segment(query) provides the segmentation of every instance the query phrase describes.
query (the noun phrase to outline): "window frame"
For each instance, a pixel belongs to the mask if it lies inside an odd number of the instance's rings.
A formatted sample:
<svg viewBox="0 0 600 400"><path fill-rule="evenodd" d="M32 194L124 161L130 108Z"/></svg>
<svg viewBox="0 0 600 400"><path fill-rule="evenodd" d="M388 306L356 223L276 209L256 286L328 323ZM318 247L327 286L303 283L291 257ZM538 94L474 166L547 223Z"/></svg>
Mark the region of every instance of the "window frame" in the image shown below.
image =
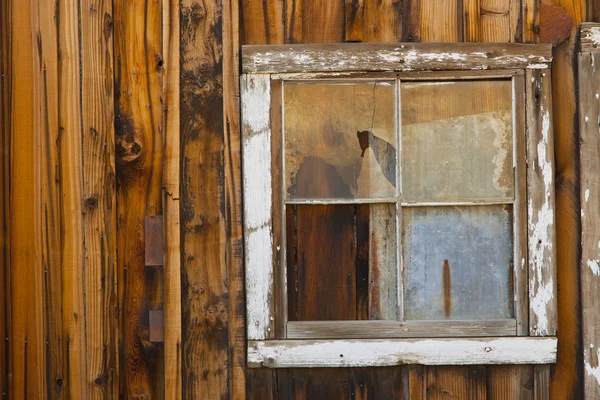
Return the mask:
<svg viewBox="0 0 600 400"><path fill-rule="evenodd" d="M404 363L435 364L543 364L556 362L556 286L554 210L554 172L550 75L551 45L463 43L431 44L350 44L305 45L243 46L241 83L243 192L244 196L244 242L246 275L248 367L291 367L380 366ZM286 269L283 233L285 228L282 166L282 115L283 81L346 80L359 81L396 80L397 92L402 81L473 80L507 78L512 79L513 99L513 163L515 167L514 234L514 277L514 318L505 320L435 321L287 321Z"/></svg>

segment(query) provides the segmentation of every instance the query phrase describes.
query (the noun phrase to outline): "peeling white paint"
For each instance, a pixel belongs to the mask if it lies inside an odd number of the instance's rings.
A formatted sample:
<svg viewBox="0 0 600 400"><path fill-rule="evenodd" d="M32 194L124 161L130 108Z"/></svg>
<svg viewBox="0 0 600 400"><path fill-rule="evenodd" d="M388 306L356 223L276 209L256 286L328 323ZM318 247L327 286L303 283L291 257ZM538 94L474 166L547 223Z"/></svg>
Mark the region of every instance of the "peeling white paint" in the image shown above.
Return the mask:
<svg viewBox="0 0 600 400"><path fill-rule="evenodd" d="M588 259L587 261L587 265L591 270L594 275L599 276L600 276L600 260L592 260Z"/></svg>
<svg viewBox="0 0 600 400"><path fill-rule="evenodd" d="M438 339L352 340L261 341L248 343L248 366L255 367L293 368L302 367L347 367L370 366L390 366L406 364L443 365L510 364L547 364L556 362L557 339L553 338L514 337L510 338L480 339L454 339L450 340Z"/></svg>
<svg viewBox="0 0 600 400"><path fill-rule="evenodd" d="M535 64L530 64L526 67L529 69L547 69L549 68L549 64L541 63L533 63Z"/></svg>
<svg viewBox="0 0 600 400"><path fill-rule="evenodd" d="M553 169L551 162L551 156L548 152L550 129L550 114L548 110L542 110L542 137L537 146L537 163L534 167L541 171L544 189L544 203L534 211L531 197L528 203L528 214L530 230L529 247L529 262L531 266L529 286L530 294L530 308L536 318L537 322L532 328L534 335L548 335L549 324L547 312L547 308L554 296L554 285L553 276L548 276L549 270L545 263L552 263L552 235L554 227L554 213L552 201Z"/></svg>
<svg viewBox="0 0 600 400"><path fill-rule="evenodd" d="M584 367L587 374L589 376L593 377L596 381L599 386L600 384L600 366L598 366L592 367L592 366L589 361L590 356L588 351L584 349ZM596 351L596 358L600 360L600 349L599 349L597 350ZM593 349L595 345L591 344L590 343L590 348Z"/></svg>
<svg viewBox="0 0 600 400"><path fill-rule="evenodd" d="M592 42L597 46L600 46L600 27L590 27L592 28L587 31L586 39L590 40Z"/></svg>
<svg viewBox="0 0 600 400"><path fill-rule="evenodd" d="M585 192L585 202L588 202L590 194L590 190L588 188Z"/></svg>

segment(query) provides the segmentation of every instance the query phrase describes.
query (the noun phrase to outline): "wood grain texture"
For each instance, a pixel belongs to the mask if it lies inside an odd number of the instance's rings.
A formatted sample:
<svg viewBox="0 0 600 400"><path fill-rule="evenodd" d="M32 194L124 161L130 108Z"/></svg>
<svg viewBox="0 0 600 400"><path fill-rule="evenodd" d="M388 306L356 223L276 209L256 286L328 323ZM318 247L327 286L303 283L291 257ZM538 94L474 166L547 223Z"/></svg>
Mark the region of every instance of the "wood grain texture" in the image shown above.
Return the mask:
<svg viewBox="0 0 600 400"><path fill-rule="evenodd" d="M188 0L180 2L180 83L181 168L182 278L182 326L183 398L218 398L227 394L230 380L229 373L229 332L228 325L230 321L227 258L239 251L237 243L228 243L227 232L227 223L235 220L227 220L227 197L224 185L224 166L226 161L224 147L223 70L223 3L219 1L206 2L194 0Z"/></svg>
<svg viewBox="0 0 600 400"><path fill-rule="evenodd" d="M552 105L551 80L550 71L527 71L525 78L527 95L526 106L527 118L527 159L528 247L530 311L529 315L530 335L535 336L555 335L557 327L556 255L554 172L554 147Z"/></svg>
<svg viewBox="0 0 600 400"><path fill-rule="evenodd" d="M514 42L514 36L512 27L513 21L512 13L518 11L520 14L520 9L515 10L512 0L463 0L463 9L464 41L469 42Z"/></svg>
<svg viewBox="0 0 600 400"><path fill-rule="evenodd" d="M581 245L581 265L580 269L581 283L582 333L582 345L584 372L583 379L585 398L591 399L600 397L600 383L597 371L600 369L597 349L600 344L600 324L597 319L600 311L596 299L596 294L600 289L600 249L598 245L600 241L600 233L598 207L600 191L600 176L596 172L600 167L600 149L599 130L597 122L600 117L600 99L596 97L600 83L600 67L596 67L596 62L600 62L600 51L580 53L578 59L578 75L579 79L578 92L579 114L580 150L580 167L581 184L580 193L582 241Z"/></svg>
<svg viewBox="0 0 600 400"><path fill-rule="evenodd" d="M289 321L287 328L288 339L363 338L393 338L438 337L442 338L455 337L502 336L515 336L516 324L514 319L507 320L444 321L368 321L325 321L321 322L309 321Z"/></svg>
<svg viewBox="0 0 600 400"><path fill-rule="evenodd" d="M285 0L285 43L321 43L344 42L345 17L346 13L344 0Z"/></svg>
<svg viewBox="0 0 600 400"><path fill-rule="evenodd" d="M11 318L9 330L9 392L13 398L24 398L28 396L42 398L46 395L46 379L45 368L47 357L44 327L44 298L41 239L42 231L41 209L42 201L40 172L41 164L38 150L41 145L43 125L40 120L41 99L36 89L42 81L40 67L40 55L36 49L35 34L39 29L35 23L38 10L34 2L18 8L11 3L10 54L12 64L10 73L11 121L10 144L11 142L9 205L11 211L9 223L10 244L10 274Z"/></svg>
<svg viewBox="0 0 600 400"><path fill-rule="evenodd" d="M294 45L274 45L270 46L256 45L242 46L242 68L244 73L273 73L379 71L462 70L486 70L520 68L544 68L551 60L551 47L547 45L499 44L460 43L432 44L399 43L392 44L348 43L344 44Z"/></svg>
<svg viewBox="0 0 600 400"><path fill-rule="evenodd" d="M459 0L420 0L420 39L424 42L459 42L463 40L463 31L462 14Z"/></svg>
<svg viewBox="0 0 600 400"><path fill-rule="evenodd" d="M486 366L475 366L449 367L446 366L433 369L427 369L426 380L426 400L451 398L464 399L486 399Z"/></svg>
<svg viewBox="0 0 600 400"><path fill-rule="evenodd" d="M165 398L175 400L182 399L182 364L181 343L182 339L181 312L181 234L180 211L180 167L181 163L180 128L180 25L179 0L165 0L163 3L162 16L164 68L162 93L164 137L164 164L162 188L164 239L164 344Z"/></svg>
<svg viewBox="0 0 600 400"><path fill-rule="evenodd" d="M539 10L540 0L521 0L522 10L522 25L523 33L522 38L524 43L539 43L540 23L540 12Z"/></svg>
<svg viewBox="0 0 600 400"><path fill-rule="evenodd" d="M592 22L581 23L580 34L580 51L585 52L594 51L600 48L600 23Z"/></svg>
<svg viewBox="0 0 600 400"><path fill-rule="evenodd" d="M576 30L580 23L586 20L585 0L560 0L552 3L561 7L573 18L573 29L569 39L555 47L552 68L552 83L556 170L556 202L557 272L559 291L557 306L558 310L559 363L553 369L549 391L553 399L570 398L581 398L584 372L582 359L584 346L581 341L580 286L578 266L581 261L581 233L579 157L579 134L577 130L577 107L576 92L577 78L575 73L577 40Z"/></svg>
<svg viewBox="0 0 600 400"><path fill-rule="evenodd" d="M244 267L243 250L241 151L241 128L239 99L237 95L240 90L240 6L238 0L226 0L223 5L223 53L224 135L225 157L225 191L227 246L225 250L228 271L229 309L229 392L230 398L243 400L246 396L246 328L244 304Z"/></svg>
<svg viewBox="0 0 600 400"><path fill-rule="evenodd" d="M487 380L487 400L510 400L514 399L529 400L533 399L533 373L534 367L530 365L523 365L517 366L504 365L500 366L486 366Z"/></svg>
<svg viewBox="0 0 600 400"><path fill-rule="evenodd" d="M277 44L284 43L284 6L285 0L273 0L269 1L242 1L242 31L239 33L244 44Z"/></svg>
<svg viewBox="0 0 600 400"><path fill-rule="evenodd" d="M162 70L160 66L162 58L162 6L158 0L145 2L113 1L114 24L115 92L115 114L117 198L117 234L119 283L120 323L120 395L126 397L141 398L159 398L163 396L164 373L162 362L162 349L149 341L147 321L149 310L162 308L162 271L153 273L147 271L144 264L144 219L146 215L158 215L162 209L163 133L161 127L161 116Z"/></svg>
<svg viewBox="0 0 600 400"><path fill-rule="evenodd" d="M113 398L119 393L118 281L116 235L116 217L114 75L112 2L84 0L81 4L81 33L83 153L84 165L83 175L85 261L85 282L86 298L85 302L87 369L87 395L90 399Z"/></svg>
<svg viewBox="0 0 600 400"><path fill-rule="evenodd" d="M0 320L0 391L3 399L8 398L9 380L8 372L9 366L9 344L6 339L9 335L10 309L10 254L8 224L10 214L8 205L9 183L8 179L10 156L9 142L11 125L10 108L11 55L10 46L11 23L9 2L1 2L0 7L0 142L2 147L0 151L0 186L2 190L0 197Z"/></svg>
<svg viewBox="0 0 600 400"><path fill-rule="evenodd" d="M509 338L420 339L383 339L329 340L269 340L248 342L248 367L290 368L395 366L409 364L438 365L533 364L550 364L556 362L557 339L550 337L513 337Z"/></svg>
<svg viewBox="0 0 600 400"><path fill-rule="evenodd" d="M534 387L533 400L549 400L551 397L551 387L550 383L551 375L551 367L548 365L537 365L533 367L534 369Z"/></svg>
<svg viewBox="0 0 600 400"><path fill-rule="evenodd" d="M402 0L345 0L345 42L397 42L401 41L402 35Z"/></svg>

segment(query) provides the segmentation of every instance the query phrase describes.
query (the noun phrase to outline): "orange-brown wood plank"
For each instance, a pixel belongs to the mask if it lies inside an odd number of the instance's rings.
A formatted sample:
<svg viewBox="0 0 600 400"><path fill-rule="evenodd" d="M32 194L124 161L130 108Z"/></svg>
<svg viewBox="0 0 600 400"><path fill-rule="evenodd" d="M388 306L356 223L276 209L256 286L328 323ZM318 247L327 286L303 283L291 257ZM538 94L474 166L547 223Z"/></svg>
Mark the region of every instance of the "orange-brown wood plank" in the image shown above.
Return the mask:
<svg viewBox="0 0 600 400"><path fill-rule="evenodd" d="M182 149L181 221L182 225L182 326L183 396L187 398L220 398L228 394L229 382L229 300L227 258L231 253L227 251L228 246L227 229L227 206L224 179L225 149L224 139L222 19L222 1L207 2L192 0L180 2L180 34L181 92L180 116Z"/></svg>
<svg viewBox="0 0 600 400"><path fill-rule="evenodd" d="M243 44L279 44L284 43L284 0L270 0L266 1L241 1L242 29L239 33Z"/></svg>
<svg viewBox="0 0 600 400"><path fill-rule="evenodd" d="M180 49L179 0L164 0L163 5L163 51L164 57L163 98L164 150L163 194L164 264L165 283L164 320L165 398L172 400L182 399L181 316L181 271L180 174L180 66L179 53Z"/></svg>
<svg viewBox="0 0 600 400"><path fill-rule="evenodd" d="M487 378L487 400L510 400L514 399L525 400L529 400L533 398L533 388L534 384L533 377L533 371L534 367L529 365L502 365L498 366L486 366Z"/></svg>
<svg viewBox="0 0 600 400"><path fill-rule="evenodd" d="M432 400L453 398L460 399L470 399L485 400L487 395L486 386L486 375L485 366L469 367L471 366L443 366L445 367L426 368L426 400Z"/></svg>
<svg viewBox="0 0 600 400"><path fill-rule="evenodd" d="M85 247L85 269L84 284L86 289L85 312L87 365L86 385L88 399L112 398L118 396L119 390L118 336L117 269L116 230L114 96L112 2L83 0L81 11L81 33L83 152L84 167L83 172Z"/></svg>
<svg viewBox="0 0 600 400"><path fill-rule="evenodd" d="M10 107L11 126L10 139L10 178L9 206L11 210L8 227L10 236L10 275L11 317L9 331L9 391L12 398L43 398L46 394L46 340L44 328L44 274L42 262L42 197L40 171L42 166L39 151L41 144L43 127L39 110L42 103L37 88L44 78L40 66L41 59L35 40L35 34L38 30L37 19L38 8L34 2L25 2L18 5L11 2L10 7L11 66L9 87L11 100Z"/></svg>
<svg viewBox="0 0 600 400"><path fill-rule="evenodd" d="M424 42L455 42L462 41L463 32L462 13L460 6L461 2L458 0L420 0L420 39Z"/></svg>
<svg viewBox="0 0 600 400"><path fill-rule="evenodd" d="M576 128L577 124L576 77L575 68L576 30L581 22L585 20L585 0L559 0L551 3L561 6L574 20L572 31L570 38L554 48L552 68L553 119L554 123L556 192L555 219L557 245L557 269L559 293L557 305L558 309L558 362L551 377L549 392L552 399L581 398L582 380L584 372L580 361L581 331L579 313L580 304L579 281L579 266L581 239L581 220L579 194L580 181L579 170L579 136Z"/></svg>
<svg viewBox="0 0 600 400"><path fill-rule="evenodd" d="M286 43L316 43L343 42L345 39L345 17L346 13L344 0L285 0L285 39Z"/></svg>
<svg viewBox="0 0 600 400"><path fill-rule="evenodd" d="M1 339L9 337L10 305L10 298L9 237L7 228L9 215L8 200L9 188L8 171L10 151L9 152L10 122L10 83L11 79L9 39L10 35L10 7L9 2L0 2L0 147L0 186L1 190L0 201L0 321L0 390L3 397L8 397L8 363L9 357L8 352L9 342Z"/></svg>
<svg viewBox="0 0 600 400"><path fill-rule="evenodd" d="M241 38L240 23L240 3L236 0L225 0L223 4L223 85L224 153L224 163L225 193L227 246L225 250L225 257L227 261L229 300L229 392L230 398L242 400L246 398L246 330L245 319L246 313L243 304L245 284L244 272L242 214L241 145L241 130L239 101L237 95L239 91L239 51Z"/></svg>
<svg viewBox="0 0 600 400"><path fill-rule="evenodd" d="M360 42L400 42L402 35L402 0L345 0L345 41Z"/></svg>
<svg viewBox="0 0 600 400"><path fill-rule="evenodd" d="M513 41L514 37L511 33L511 28L512 18L511 13L516 12L520 13L520 8L514 8L511 0L463 0L463 11L464 41L471 42L508 42Z"/></svg>
<svg viewBox="0 0 600 400"><path fill-rule="evenodd" d="M52 110L52 103L56 102L58 111L56 125L52 126L52 116L48 113L48 130L44 134L48 153L55 152L58 167L56 180L47 184L56 186L48 194L44 193L45 209L49 209L53 205L58 205L58 227L49 227L60 233L60 247L48 249L60 254L62 289L62 329L61 336L64 346L64 356L65 392L65 397L76 398L87 398L87 359L86 348L84 278L82 266L84 262L83 171L83 155L80 66L79 21L79 8L76 4L70 3L55 7L47 2L40 2L40 24L43 30L41 36L51 38L50 31L55 30L58 35L57 47L44 48L45 39L42 39L42 62L51 64L54 60L58 60L57 91L53 94L49 86L44 89L44 110ZM59 386L54 382L47 382L49 388ZM51 169L52 165L45 165L42 170ZM51 83L46 78L44 83ZM53 327L49 324L48 331Z"/></svg>
<svg viewBox="0 0 600 400"><path fill-rule="evenodd" d="M144 216L161 214L162 209L163 139L161 126L162 58L162 3L154 0L143 3L118 0L113 2L114 24L116 172L117 182L117 233L120 316L120 393L121 397L161 398L163 394L164 374L162 362L162 349L149 341L148 322L149 308L159 308L162 294L161 271L147 271L144 262Z"/></svg>

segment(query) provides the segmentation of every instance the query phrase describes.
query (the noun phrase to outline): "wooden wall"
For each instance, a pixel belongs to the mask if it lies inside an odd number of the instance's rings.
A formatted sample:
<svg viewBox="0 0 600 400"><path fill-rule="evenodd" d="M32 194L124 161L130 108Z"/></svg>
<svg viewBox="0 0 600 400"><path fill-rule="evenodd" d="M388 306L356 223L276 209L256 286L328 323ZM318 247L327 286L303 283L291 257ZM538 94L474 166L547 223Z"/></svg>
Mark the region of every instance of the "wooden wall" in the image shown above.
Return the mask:
<svg viewBox="0 0 600 400"><path fill-rule="evenodd" d="M81 0L70 2L44 0L0 1L1 132L0 195L0 387L3 398L231 398L240 399L335 398L582 399L583 354L580 348L579 273L580 242L579 169L574 66L577 25L582 21L598 18L600 7L593 1L579 0L156 0ZM559 289L559 362L554 368L529 366L419 367L295 370L246 369L242 248L239 88L239 45L254 43L394 42L399 41L448 42L465 41L538 42L545 32L558 30L550 5L573 19L571 36L556 46L552 73L557 170L557 246ZM163 267L147 268L144 262L144 217L164 215L166 252ZM165 310L165 342L156 344L149 339L149 310Z"/></svg>

